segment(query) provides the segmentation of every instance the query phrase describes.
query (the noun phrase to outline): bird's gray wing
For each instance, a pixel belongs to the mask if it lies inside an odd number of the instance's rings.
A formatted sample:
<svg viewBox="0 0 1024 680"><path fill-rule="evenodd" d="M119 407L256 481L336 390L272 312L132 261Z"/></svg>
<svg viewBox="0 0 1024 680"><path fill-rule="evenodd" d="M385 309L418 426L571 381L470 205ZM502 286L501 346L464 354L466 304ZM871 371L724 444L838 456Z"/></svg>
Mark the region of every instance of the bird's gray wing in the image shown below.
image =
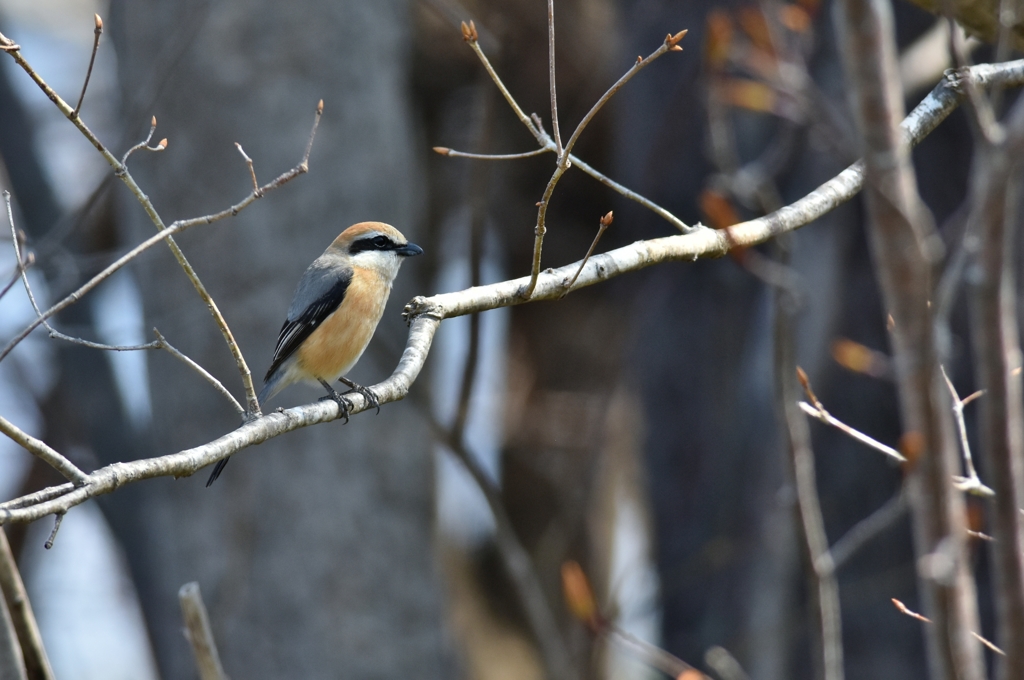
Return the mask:
<svg viewBox="0 0 1024 680"><path fill-rule="evenodd" d="M281 328L270 367L264 379L266 383L284 361L290 357L304 340L333 312L339 307L351 282L353 272L350 267L343 267L330 261L325 257L320 257L308 268L299 283L286 320Z"/></svg>

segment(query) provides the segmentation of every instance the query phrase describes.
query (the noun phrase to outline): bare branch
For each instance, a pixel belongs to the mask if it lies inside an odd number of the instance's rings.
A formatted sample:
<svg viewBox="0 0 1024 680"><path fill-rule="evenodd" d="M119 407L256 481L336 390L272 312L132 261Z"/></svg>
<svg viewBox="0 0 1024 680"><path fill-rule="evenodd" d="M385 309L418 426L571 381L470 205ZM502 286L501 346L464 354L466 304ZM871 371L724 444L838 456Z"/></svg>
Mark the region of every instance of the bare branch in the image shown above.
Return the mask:
<svg viewBox="0 0 1024 680"><path fill-rule="evenodd" d="M464 21L462 25L463 37L480 60L489 75L517 116L542 146L547 145L539 130L523 111L507 89L479 46L477 33L473 21L468 26ZM552 150L557 151L553 141L551 141Z"/></svg>
<svg viewBox="0 0 1024 680"><path fill-rule="evenodd" d="M556 86L554 6L554 0L547 0L548 42L549 84L553 134L556 150L560 157L563 155L563 147L560 134L559 120L558 116Z"/></svg>
<svg viewBox="0 0 1024 680"><path fill-rule="evenodd" d="M589 124L593 118L618 91L641 70L668 51L680 51L678 44L687 33L689 29L680 31L674 35L666 36L664 43L646 58L641 58L606 91L592 107L576 127L565 147L565 154L571 152L583 131Z"/></svg>
<svg viewBox="0 0 1024 680"><path fill-rule="evenodd" d="M234 431L204 445L164 456L111 465L91 473L87 487L75 488L71 483L53 487L0 504L0 523L29 521L69 509L87 500L140 480L163 476L185 476L251 446L296 429L339 418L338 404L328 401L283 410L246 423ZM580 272L575 290L627 273L665 262L721 256L737 245L752 246L807 224L854 196L863 185L863 166L855 164L807 196L770 215L722 230L702 229L693 233L642 241L604 253L593 255ZM530 280L524 277L460 291L413 299L404 310L410 325L408 341L398 366L387 380L371 387L382 405L407 396L427 357L435 331L443 319L524 303L520 293ZM944 80L904 122L905 139L916 143L939 124L963 97ZM1024 83L1024 60L1001 65L984 65L971 68L981 83L1015 85ZM540 274L532 300L557 299L564 291L564 282L576 273L579 262ZM231 214L231 209L219 214L173 224L166 231L179 230ZM110 267L116 268L166 235L160 232ZM354 415L368 408L361 394L347 394ZM301 165L267 186L285 181L302 172ZM67 299L45 314L54 313L74 300ZM72 295L82 295L96 283L92 282ZM256 199L251 193L236 209Z"/></svg>
<svg viewBox="0 0 1024 680"><path fill-rule="evenodd" d="M592 243L575 274L573 276L571 280L567 282L563 296L569 293L596 247L603 234L611 224L613 220L613 212L611 210L599 220L599 229Z"/></svg>
<svg viewBox="0 0 1024 680"><path fill-rule="evenodd" d="M60 453L50 447L44 442L26 433L5 418L0 415L0 431L22 447L53 468L77 487L81 487L89 483L89 477Z"/></svg>
<svg viewBox="0 0 1024 680"><path fill-rule="evenodd" d="M836 571L867 543L892 525L903 516L907 509L905 493L901 490L881 507L855 525L837 541L830 548L832 567Z"/></svg>
<svg viewBox="0 0 1024 680"><path fill-rule="evenodd" d="M153 152L159 152L165 150L168 145L168 140L164 138L154 146L149 146L157 126L157 120L155 114L151 119L151 123L150 130L147 136L143 141L132 146L126 151L121 160L121 166L126 165L129 158L137 151L144 149Z"/></svg>
<svg viewBox="0 0 1024 680"><path fill-rule="evenodd" d="M484 160L510 160L528 158L555 151L551 148L543 147L532 151L513 154L483 154L462 152L447 148L438 146L433 148L434 151L445 156L466 158Z"/></svg>
<svg viewBox="0 0 1024 680"><path fill-rule="evenodd" d="M87 72L83 84L82 90L77 104L71 115L75 118L79 116L84 98L91 76L103 29L103 22L99 15L95 13L94 18L95 27L94 32L94 41Z"/></svg>
<svg viewBox="0 0 1024 680"><path fill-rule="evenodd" d="M54 676L29 599L7 539L6 532L0 529L0 588L7 603L21 648L28 677L34 680L53 680Z"/></svg>
<svg viewBox="0 0 1024 680"><path fill-rule="evenodd" d="M123 162L119 162L81 120L60 96L52 89L23 57L19 51L9 50L8 52L59 109L80 131L104 157L114 170L114 174L128 186L158 230L164 232L167 228L148 197L139 187ZM225 319L213 299L172 237L168 234L166 238L169 248L211 314L234 358L246 392L248 411L257 415L259 408L249 368ZM318 104L314 123L303 160L295 174L300 174L308 171L308 160L316 130L323 110L322 99ZM0 45L10 46L14 43L0 33ZM8 353L13 344L9 344L0 355L0 361ZM154 150L166 147L166 140L162 140ZM254 200L259 197L255 192L249 196ZM19 342L25 335L20 335L13 343Z"/></svg>
<svg viewBox="0 0 1024 680"><path fill-rule="evenodd" d="M191 582L182 586L178 594L186 629L186 634L195 655L200 680L226 680L227 676L223 669L210 624L206 608L197 582Z"/></svg>
<svg viewBox="0 0 1024 680"><path fill-rule="evenodd" d="M889 456L900 463L906 463L906 458L896 450L847 425L835 418L822 407L816 407L806 402L799 402L799 406L806 414L816 418L822 422L838 429L853 438Z"/></svg>
<svg viewBox="0 0 1024 680"><path fill-rule="evenodd" d="M689 226L673 214L645 197L634 192L604 175L574 155L570 154L569 158L572 165L590 175L602 183L625 197L642 205L667 221L683 233L691 233L702 226Z"/></svg>
<svg viewBox="0 0 1024 680"><path fill-rule="evenodd" d="M0 362L16 346L36 328L51 317L77 301L99 284L140 254L154 245L180 232L196 226L209 224L236 215L258 198L254 191L238 203L217 213L175 222L147 239L109 265L105 269L39 316L9 342L0 353ZM260 188L260 192L264 194L283 185L298 176L308 171L308 154L311 146L307 145L306 153L299 164ZM322 111L322 106L318 106L318 111L310 138L314 136Z"/></svg>
<svg viewBox="0 0 1024 680"><path fill-rule="evenodd" d="M646 59L640 58L598 101L577 127L563 151L558 140L554 143L559 155L558 162L538 204L538 215L534 230L535 236L530 281L522 293L523 298L530 299L534 293L541 267L543 243L546 233L546 215L552 194L561 177L570 165L569 154L583 130L600 108L629 80L644 67L666 52L677 46L675 43L682 39L686 32L682 31L675 36L668 35L663 44Z"/></svg>

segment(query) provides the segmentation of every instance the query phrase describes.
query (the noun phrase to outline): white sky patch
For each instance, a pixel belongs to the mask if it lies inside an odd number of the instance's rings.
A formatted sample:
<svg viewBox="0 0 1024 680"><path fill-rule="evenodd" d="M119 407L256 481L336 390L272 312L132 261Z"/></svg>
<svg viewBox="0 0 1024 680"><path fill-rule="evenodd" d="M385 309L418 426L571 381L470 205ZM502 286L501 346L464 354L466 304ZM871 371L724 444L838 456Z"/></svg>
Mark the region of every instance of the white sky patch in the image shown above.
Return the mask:
<svg viewBox="0 0 1024 680"><path fill-rule="evenodd" d="M466 425L464 438L471 453L496 484L500 482L500 449L503 438L503 415L509 315L508 309L492 310L481 315L478 363ZM494 532L494 520L483 494L463 466L446 447L438 446L436 458L437 509L439 525L446 535L467 546L476 545ZM443 321L432 346L435 368L432 376L433 400L437 417L442 424L449 426L455 419L469 345L470 317L460 317ZM445 228L446 239L440 248L453 256L445 258L438 282L438 290L457 290L470 286L468 250L469 214L464 209ZM485 238L485 257L481 268L483 282L503 279L495 239Z"/></svg>

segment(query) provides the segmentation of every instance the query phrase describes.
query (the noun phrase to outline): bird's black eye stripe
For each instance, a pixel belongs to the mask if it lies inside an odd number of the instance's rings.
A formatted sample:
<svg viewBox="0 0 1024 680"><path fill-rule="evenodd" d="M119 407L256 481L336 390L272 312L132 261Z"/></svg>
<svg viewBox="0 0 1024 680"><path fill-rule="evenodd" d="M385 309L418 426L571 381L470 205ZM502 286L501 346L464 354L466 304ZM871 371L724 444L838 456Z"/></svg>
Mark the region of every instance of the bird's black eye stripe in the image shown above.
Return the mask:
<svg viewBox="0 0 1024 680"><path fill-rule="evenodd" d="M354 241L350 247L349 254L354 254L365 251L376 250L382 251L393 250L401 247L386 236L382 235L378 235L371 238L364 238Z"/></svg>

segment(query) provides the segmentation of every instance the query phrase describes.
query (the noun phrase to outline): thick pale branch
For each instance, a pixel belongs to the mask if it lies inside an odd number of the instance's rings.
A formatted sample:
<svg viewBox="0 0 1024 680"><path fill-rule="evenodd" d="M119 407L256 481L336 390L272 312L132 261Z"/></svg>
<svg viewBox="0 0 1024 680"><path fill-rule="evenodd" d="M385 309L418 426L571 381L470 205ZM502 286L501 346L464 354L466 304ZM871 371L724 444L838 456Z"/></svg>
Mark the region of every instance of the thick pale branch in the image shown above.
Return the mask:
<svg viewBox="0 0 1024 680"><path fill-rule="evenodd" d="M864 181L862 165L858 162L796 202L770 215L721 230L702 229L693 233L642 241L591 257L581 270L579 262L539 273L533 300L557 299L578 269L580 273L573 290L661 263L722 256L735 246L752 246L810 223L856 195ZM328 400L268 414L202 446L163 456L107 466L89 475L87 484L76 490L71 483L53 487L0 504L0 523L30 521L74 507L90 498L111 492L131 482L162 476L185 476L250 446L299 428L338 419L338 405ZM386 381L371 387L382 404L404 399L427 358L435 331L443 319L524 303L521 292L529 282L529 276L454 292L412 299L404 311L411 325L406 348L394 373ZM956 107L962 96L943 81L903 123L907 140L918 142ZM1024 80L1024 60L1003 65L972 67L972 75L986 84L1020 85ZM352 414L365 410L368 406L363 396L355 392L346 396L353 405ZM198 222L172 224L182 229ZM153 239L165 238L166 234L156 234Z"/></svg>

